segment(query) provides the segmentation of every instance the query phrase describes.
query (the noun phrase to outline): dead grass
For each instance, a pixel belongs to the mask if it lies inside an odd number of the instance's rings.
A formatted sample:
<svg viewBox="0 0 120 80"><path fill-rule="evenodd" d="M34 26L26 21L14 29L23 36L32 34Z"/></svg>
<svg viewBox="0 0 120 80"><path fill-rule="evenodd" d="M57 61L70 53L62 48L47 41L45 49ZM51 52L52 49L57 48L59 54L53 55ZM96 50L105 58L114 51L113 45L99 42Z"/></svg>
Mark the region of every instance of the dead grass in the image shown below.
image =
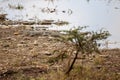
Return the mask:
<svg viewBox="0 0 120 80"><path fill-rule="evenodd" d="M72 71L69 76L68 76L64 74L68 67L66 62L69 60L66 57L66 59L62 61L58 61L57 63L52 64L47 61L56 55L52 54L52 52L56 49L62 49L63 45L65 47L66 45L60 42L55 40L55 38L52 38L48 36L47 37L41 36L33 36L33 37L22 35L24 34L14 34L14 32L19 32L19 33L23 30L18 27L18 29L16 28L4 29L0 29L0 80L120 80L120 49L104 50L102 50L102 54L96 55L95 55L94 59L92 56L89 60L89 58L83 60L84 64L82 65L80 64L81 60L82 59L78 59ZM34 42L36 39L38 43L34 44Z"/></svg>

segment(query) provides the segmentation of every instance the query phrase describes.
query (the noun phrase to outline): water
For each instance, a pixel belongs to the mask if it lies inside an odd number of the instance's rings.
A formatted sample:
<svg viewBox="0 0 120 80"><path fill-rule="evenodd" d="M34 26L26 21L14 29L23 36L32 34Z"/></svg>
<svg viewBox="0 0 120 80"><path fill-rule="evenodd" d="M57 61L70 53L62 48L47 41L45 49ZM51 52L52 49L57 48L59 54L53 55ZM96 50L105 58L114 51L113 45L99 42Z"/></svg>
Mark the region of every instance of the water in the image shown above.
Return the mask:
<svg viewBox="0 0 120 80"><path fill-rule="evenodd" d="M2 10L1 13L6 13L9 15L7 16L9 19L16 20L20 19L25 20L29 20L27 19L36 17L41 20L43 19L64 20L71 22L69 26L58 27L54 27L54 29L59 29L57 30L64 29L69 29L73 27L74 26L90 26L88 30L98 30L102 28L109 31L112 35L110 38L107 39L111 42L117 41L115 42L120 42L120 38L119 34L120 30L119 25L120 27L120 1L118 0L90 0L89 4L86 0L58 0L53 3L52 2L48 2L43 0L0 0L0 8L1 6L0 10ZM15 5L19 4L18 3L23 5L25 9L21 10L9 9L8 4ZM47 7L54 9L54 8L58 10L57 11L53 13L42 13L41 10L42 8L46 8ZM114 44L116 45L110 44L110 47L119 47L120 49L120 44ZM71 14L67 12L70 10L72 10L73 13ZM66 11L64 14L63 11ZM53 26L55 26L54 24Z"/></svg>

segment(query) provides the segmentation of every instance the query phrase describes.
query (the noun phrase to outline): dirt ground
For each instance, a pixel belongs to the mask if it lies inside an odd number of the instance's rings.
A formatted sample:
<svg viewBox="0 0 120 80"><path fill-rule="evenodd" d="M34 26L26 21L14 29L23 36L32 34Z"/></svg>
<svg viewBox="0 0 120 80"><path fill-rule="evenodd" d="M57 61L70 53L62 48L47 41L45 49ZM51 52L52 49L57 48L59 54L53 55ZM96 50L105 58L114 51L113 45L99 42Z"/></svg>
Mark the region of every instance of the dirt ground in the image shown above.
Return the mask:
<svg viewBox="0 0 120 80"><path fill-rule="evenodd" d="M67 46L63 43L59 41L57 41L55 37L47 36L38 36L40 35L34 36L28 36L23 34L24 28L22 27L15 27L11 28L12 27L8 28L0 28L0 80L38 80L36 79L29 79L25 78L23 79L19 77L15 77L18 76L22 76L22 78L25 74L25 76L40 77L44 75L44 74L48 74L49 70L54 68L46 61L52 56L55 56L55 54L53 54L53 51L57 49L61 49L66 47ZM120 77L120 49L114 49L110 50L102 50L102 53L98 56L103 58L102 59L102 60L96 58L96 62L95 63L97 68L101 68L101 66L103 66L108 70L106 71L113 73L117 73ZM59 67L59 64L54 64L54 66L58 65ZM43 79L37 79L40 80L45 80ZM50 79L45 79L48 80Z"/></svg>

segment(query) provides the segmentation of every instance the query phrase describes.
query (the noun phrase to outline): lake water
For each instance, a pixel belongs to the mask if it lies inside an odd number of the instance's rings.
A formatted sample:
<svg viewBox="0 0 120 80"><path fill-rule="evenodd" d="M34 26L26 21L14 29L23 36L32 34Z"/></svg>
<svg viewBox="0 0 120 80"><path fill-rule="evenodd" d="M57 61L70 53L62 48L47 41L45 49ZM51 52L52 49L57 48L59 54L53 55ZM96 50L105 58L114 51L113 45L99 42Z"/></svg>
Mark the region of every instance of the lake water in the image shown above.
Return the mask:
<svg viewBox="0 0 120 80"><path fill-rule="evenodd" d="M70 22L70 25L68 26L58 27L54 27L54 29L69 29L73 27L74 26L89 26L88 30L98 30L102 28L103 28L108 31L113 35L107 39L111 42L120 42L120 34L119 36L120 28L120 1L118 0L90 0L88 3L87 0L55 0L55 2L49 2L48 0L44 1L46 0L0 0L0 7L1 13L6 13L9 15L7 16L9 19L16 20L20 19L24 20L28 20L28 19L36 17L41 20L44 19L62 20L65 20ZM11 9L9 8L8 4L14 6L18 4L18 3L24 6L24 8L23 10L19 10ZM41 11L42 8L46 8L48 7L51 9L56 9L56 12L50 13L44 12L43 14ZM116 43L118 44L110 44L110 47L119 47L120 49L120 43Z"/></svg>

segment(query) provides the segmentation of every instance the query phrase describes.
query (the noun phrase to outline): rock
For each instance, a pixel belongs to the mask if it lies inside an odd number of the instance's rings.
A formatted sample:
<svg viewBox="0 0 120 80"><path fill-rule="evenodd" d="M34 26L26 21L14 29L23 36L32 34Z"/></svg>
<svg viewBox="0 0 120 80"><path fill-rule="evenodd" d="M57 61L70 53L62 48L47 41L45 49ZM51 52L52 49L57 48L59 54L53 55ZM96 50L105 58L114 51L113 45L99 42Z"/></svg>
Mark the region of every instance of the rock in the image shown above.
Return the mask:
<svg viewBox="0 0 120 80"><path fill-rule="evenodd" d="M46 51L45 50L44 55L51 56L52 54L50 52Z"/></svg>
<svg viewBox="0 0 120 80"><path fill-rule="evenodd" d="M101 69L102 67L103 66L99 65L95 67L98 69Z"/></svg>
<svg viewBox="0 0 120 80"><path fill-rule="evenodd" d="M19 35L19 32L14 32L14 35Z"/></svg>
<svg viewBox="0 0 120 80"><path fill-rule="evenodd" d="M53 41L55 39L53 37L49 36L48 39L48 41Z"/></svg>
<svg viewBox="0 0 120 80"><path fill-rule="evenodd" d="M26 42L24 41L20 41L20 44L26 44Z"/></svg>
<svg viewBox="0 0 120 80"><path fill-rule="evenodd" d="M7 37L6 40L12 40L12 38L11 37Z"/></svg>
<svg viewBox="0 0 120 80"><path fill-rule="evenodd" d="M23 44L17 44L17 47L23 47Z"/></svg>
<svg viewBox="0 0 120 80"><path fill-rule="evenodd" d="M109 58L109 55L100 55L100 57L107 58Z"/></svg>
<svg viewBox="0 0 120 80"><path fill-rule="evenodd" d="M36 57L40 54L35 50L37 49L33 48L34 49L30 50L29 56Z"/></svg>
<svg viewBox="0 0 120 80"><path fill-rule="evenodd" d="M27 30L32 30L32 27L28 25L26 25L25 28Z"/></svg>
<svg viewBox="0 0 120 80"><path fill-rule="evenodd" d="M48 38L50 39L54 39L54 37L49 36Z"/></svg>
<svg viewBox="0 0 120 80"><path fill-rule="evenodd" d="M9 29L11 27L3 25L1 28L4 29Z"/></svg>
<svg viewBox="0 0 120 80"><path fill-rule="evenodd" d="M28 47L28 45L26 44L17 44L17 47Z"/></svg>
<svg viewBox="0 0 120 80"><path fill-rule="evenodd" d="M4 48L10 47L10 45L8 44L3 45Z"/></svg>
<svg viewBox="0 0 120 80"><path fill-rule="evenodd" d="M30 40L30 38L28 37L24 37L23 40Z"/></svg>
<svg viewBox="0 0 120 80"><path fill-rule="evenodd" d="M116 73L119 75L120 75L120 72Z"/></svg>
<svg viewBox="0 0 120 80"><path fill-rule="evenodd" d="M35 45L33 46L38 46L38 43L36 39L33 44Z"/></svg>

